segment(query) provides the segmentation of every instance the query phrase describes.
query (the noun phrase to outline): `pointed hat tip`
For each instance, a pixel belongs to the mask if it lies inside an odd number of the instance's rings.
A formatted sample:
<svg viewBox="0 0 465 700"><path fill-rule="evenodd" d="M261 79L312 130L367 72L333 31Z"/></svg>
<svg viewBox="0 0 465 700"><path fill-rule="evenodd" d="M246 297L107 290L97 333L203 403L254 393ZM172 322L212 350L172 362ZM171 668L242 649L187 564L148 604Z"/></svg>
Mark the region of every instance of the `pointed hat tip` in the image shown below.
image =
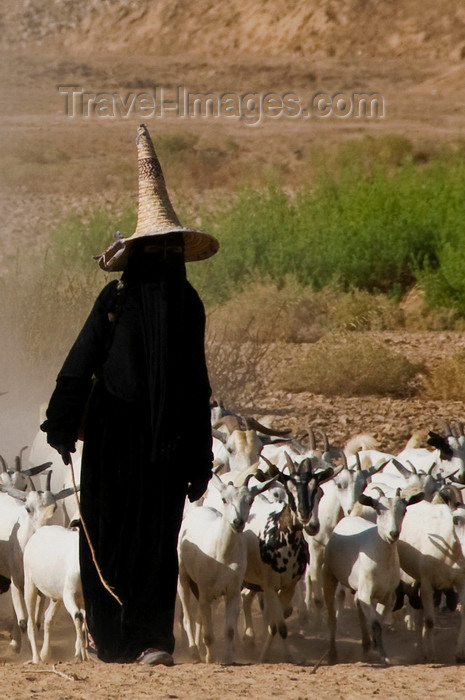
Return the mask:
<svg viewBox="0 0 465 700"><path fill-rule="evenodd" d="M144 137L150 140L151 140L151 138L147 127L145 123L143 123L139 125L137 132L136 143L138 144L141 138Z"/></svg>

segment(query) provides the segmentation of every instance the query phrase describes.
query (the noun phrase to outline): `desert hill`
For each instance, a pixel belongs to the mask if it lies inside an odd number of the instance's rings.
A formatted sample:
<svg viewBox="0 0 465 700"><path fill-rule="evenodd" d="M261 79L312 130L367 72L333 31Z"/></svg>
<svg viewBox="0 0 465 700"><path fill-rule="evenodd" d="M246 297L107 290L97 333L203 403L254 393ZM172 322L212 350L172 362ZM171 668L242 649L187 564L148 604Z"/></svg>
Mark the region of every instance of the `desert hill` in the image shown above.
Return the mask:
<svg viewBox="0 0 465 700"><path fill-rule="evenodd" d="M158 0L28 0L19 3L12 0L4 0L0 13L0 26L3 44L28 47L36 43L65 47L70 51L91 51L95 53L171 55L182 53L222 56L229 53L255 54L265 57L284 55L345 58L410 56L457 60L465 56L465 5L459 0L327 0Z"/></svg>

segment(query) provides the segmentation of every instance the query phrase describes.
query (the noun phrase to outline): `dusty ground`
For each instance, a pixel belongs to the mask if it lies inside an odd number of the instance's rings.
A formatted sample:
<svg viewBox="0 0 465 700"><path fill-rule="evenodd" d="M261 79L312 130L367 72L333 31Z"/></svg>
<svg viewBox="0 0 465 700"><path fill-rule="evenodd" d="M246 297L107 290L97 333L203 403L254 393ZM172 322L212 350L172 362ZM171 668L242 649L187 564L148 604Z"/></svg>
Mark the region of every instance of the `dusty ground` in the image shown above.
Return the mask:
<svg viewBox="0 0 465 700"><path fill-rule="evenodd" d="M436 633L437 663L418 665L412 632L407 632L401 624L390 625L386 631L386 645L392 664L389 668L362 661L358 627L354 609L345 609L338 631L340 663L333 667L327 666L325 660L315 669L327 650L326 635L313 633L308 625L302 627L294 615L290 622L290 642L297 664L282 663L280 643L275 643L270 664L257 664L257 650L245 649L240 642L237 646L238 665L231 667L190 663L183 640L178 642L174 668L147 668L136 665L104 664L94 660L79 665L69 661L73 651L72 622L64 614L60 616L52 636L55 664L34 666L23 664L29 653L28 647L21 654L20 659L13 659L7 647L7 634L0 639L0 659L2 663L0 682L1 695L8 700L24 700L36 697L46 697L52 700L103 698L205 698L209 699L246 697L253 698L285 697L294 699L316 697L350 699L369 697L387 692L391 698L462 698L465 679L465 667L454 665L453 646L458 628L458 613L443 613L438 616ZM260 631L260 620L257 614L257 630ZM220 606L217 615L223 614Z"/></svg>
<svg viewBox="0 0 465 700"><path fill-rule="evenodd" d="M302 95L356 91L379 92L385 97L386 113L384 119L272 120L251 128L240 121L192 119L186 122L172 116L150 122L154 135L189 134L195 137L193 160L187 169L174 160L164 165L172 197L197 203L236 188L245 179L262 182L268 173L275 173L292 190L315 175L322 164L314 155L318 147L365 135L399 134L419 145L453 142L462 137L465 98L464 17L462 2L411 1L402 7L366 2L300 3L288 15L286 3L217 2L199 5L198 21L190 3L157 3L150 16L136 2L130 14L113 8L107 26L93 10L87 19L83 2L66 3L64 30L43 20L43 11L52 4L36 0L24 6L6 1L0 11L3 47L0 64L1 105L0 110L0 271L13 264L27 264L28 247L46 241L52 224L70 211L85 211L96 204L115 211L136 194L134 134L140 118L108 119L67 118L57 85L73 84L94 92L144 90L159 85L209 91L294 91ZM21 663L28 658L27 644L19 660L10 655L6 631L0 638L0 692L5 699L152 698L320 697L349 699L387 693L394 698L463 698L465 668L454 666L453 649L459 614L444 614L438 618L436 665L417 665L412 635L401 628L389 628L385 639L393 664L389 669L362 663L357 625L350 609L341 623L341 664L330 669L323 663L314 674L311 670L327 649L325 638L291 620L291 642L300 665L281 664L278 645L271 665L256 665L256 655L238 646L238 667L190 665L182 641L178 645L174 669L150 669L90 662L79 666L69 663L73 647L70 621L62 615L54 640L58 676L49 665L34 669ZM258 416L270 412L296 430L310 423L325 429L335 443L362 429L374 433L387 450L401 445L415 428L439 427L438 418L461 420L465 415L463 402L346 398L282 394L257 396L256 405L248 408ZM20 373L7 396L2 397L1 446L10 455L33 438L38 403L49 395L37 380L21 381ZM464 334L406 334L383 338L416 359L430 361L464 345ZM3 601L0 630L6 629L8 610ZM303 15L299 6L312 4L314 14ZM53 4L53 13L60 13L60 3ZM314 32L305 29L310 16ZM2 377L11 371L4 365Z"/></svg>

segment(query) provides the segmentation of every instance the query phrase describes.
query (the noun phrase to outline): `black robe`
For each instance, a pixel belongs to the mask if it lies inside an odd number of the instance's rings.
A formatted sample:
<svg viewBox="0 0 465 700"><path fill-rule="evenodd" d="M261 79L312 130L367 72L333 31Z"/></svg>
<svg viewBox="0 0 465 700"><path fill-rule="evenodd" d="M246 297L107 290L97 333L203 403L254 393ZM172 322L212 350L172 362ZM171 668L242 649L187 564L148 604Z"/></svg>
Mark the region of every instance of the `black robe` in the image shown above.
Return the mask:
<svg viewBox="0 0 465 700"><path fill-rule="evenodd" d="M157 648L172 653L174 646L173 625L177 578L177 541L188 484L206 483L211 475L212 457L211 449L210 390L204 354L205 313L199 296L186 280L168 268L163 282L159 284L159 270L137 270L127 274L123 292L118 292L118 281L110 282L101 292L59 375L43 427L52 445L69 445L75 442L84 409L94 376L94 382L86 412L81 477L81 509L102 575L123 602L122 606L106 591L99 580L85 536L80 537L80 563L88 627L97 647L99 658L105 661L132 662L147 648Z"/></svg>

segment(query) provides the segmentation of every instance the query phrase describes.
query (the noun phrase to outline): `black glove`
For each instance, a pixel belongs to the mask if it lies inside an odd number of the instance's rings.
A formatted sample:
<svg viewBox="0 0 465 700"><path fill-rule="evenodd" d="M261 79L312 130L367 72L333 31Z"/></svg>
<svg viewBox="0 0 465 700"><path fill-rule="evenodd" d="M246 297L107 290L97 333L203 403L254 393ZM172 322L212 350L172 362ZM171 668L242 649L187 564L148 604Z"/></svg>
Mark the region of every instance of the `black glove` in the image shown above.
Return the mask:
<svg viewBox="0 0 465 700"><path fill-rule="evenodd" d="M211 477L211 472L206 476L200 477L189 483L187 491L187 495L190 502L193 502L201 498L207 489L208 483Z"/></svg>
<svg viewBox="0 0 465 700"><path fill-rule="evenodd" d="M62 458L65 465L69 465L71 461L70 453L74 453L76 451L75 442L68 437L61 435L53 433L47 433L47 442L59 453Z"/></svg>
<svg viewBox="0 0 465 700"><path fill-rule="evenodd" d="M63 462L65 465L69 465L71 462L71 452L75 452L75 446L73 446L70 450L70 446L60 445L54 446L54 447L59 453L62 458Z"/></svg>

